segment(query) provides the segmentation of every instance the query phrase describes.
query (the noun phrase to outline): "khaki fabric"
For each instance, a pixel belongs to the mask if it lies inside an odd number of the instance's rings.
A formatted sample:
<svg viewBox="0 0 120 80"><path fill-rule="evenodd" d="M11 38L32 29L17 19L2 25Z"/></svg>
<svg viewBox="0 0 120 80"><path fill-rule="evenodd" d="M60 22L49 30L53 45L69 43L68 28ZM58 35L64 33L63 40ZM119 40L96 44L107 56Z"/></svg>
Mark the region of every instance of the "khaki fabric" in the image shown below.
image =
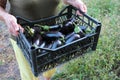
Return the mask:
<svg viewBox="0 0 120 80"><path fill-rule="evenodd" d="M56 11L57 11L57 7L59 3L61 0L10 0L11 7L10 12L12 14L16 16L21 16L27 19L32 20L38 20L38 19L47 17L55 15Z"/></svg>
<svg viewBox="0 0 120 80"><path fill-rule="evenodd" d="M21 50L17 45L16 41L12 39L10 39L12 45L14 50L15 54L18 64L20 72L21 78L23 80L39 80L37 79L39 78L34 76L28 63L23 54ZM54 69L52 69L44 73L43 74L44 77L49 78L53 76L53 75L56 71L55 67Z"/></svg>

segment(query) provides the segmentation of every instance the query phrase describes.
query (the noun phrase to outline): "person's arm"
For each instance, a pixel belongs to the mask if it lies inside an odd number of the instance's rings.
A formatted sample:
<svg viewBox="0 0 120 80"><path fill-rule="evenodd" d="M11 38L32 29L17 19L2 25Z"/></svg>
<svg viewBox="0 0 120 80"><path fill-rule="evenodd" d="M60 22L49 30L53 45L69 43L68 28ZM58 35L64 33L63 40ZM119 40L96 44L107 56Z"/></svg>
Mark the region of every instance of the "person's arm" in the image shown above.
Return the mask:
<svg viewBox="0 0 120 80"><path fill-rule="evenodd" d="M85 4L80 0L63 0L64 3L67 4L71 5L81 10L86 13L87 12L87 8Z"/></svg>
<svg viewBox="0 0 120 80"><path fill-rule="evenodd" d="M18 34L18 30L21 29L22 29L23 32L23 28L19 25L17 23L17 19L12 15L5 11L5 7L6 7L7 0L0 0L0 20L4 21L7 26L9 30L12 35L17 36Z"/></svg>

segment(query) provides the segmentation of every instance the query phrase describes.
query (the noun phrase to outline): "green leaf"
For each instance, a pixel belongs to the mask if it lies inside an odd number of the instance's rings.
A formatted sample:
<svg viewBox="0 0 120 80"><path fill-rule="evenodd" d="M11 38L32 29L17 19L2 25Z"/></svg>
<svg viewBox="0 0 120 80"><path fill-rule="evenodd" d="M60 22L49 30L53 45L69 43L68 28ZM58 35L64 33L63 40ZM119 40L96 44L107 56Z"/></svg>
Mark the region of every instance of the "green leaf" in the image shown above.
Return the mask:
<svg viewBox="0 0 120 80"><path fill-rule="evenodd" d="M75 33L79 33L80 31L80 30L79 26L75 25L74 31Z"/></svg>

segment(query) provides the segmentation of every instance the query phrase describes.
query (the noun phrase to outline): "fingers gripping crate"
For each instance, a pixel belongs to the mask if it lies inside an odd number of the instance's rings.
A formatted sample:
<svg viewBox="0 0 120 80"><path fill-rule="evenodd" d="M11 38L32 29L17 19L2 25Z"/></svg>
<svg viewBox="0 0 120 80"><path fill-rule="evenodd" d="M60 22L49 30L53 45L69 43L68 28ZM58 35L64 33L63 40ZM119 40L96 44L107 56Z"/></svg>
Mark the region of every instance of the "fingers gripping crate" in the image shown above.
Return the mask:
<svg viewBox="0 0 120 80"><path fill-rule="evenodd" d="M53 68L59 65L77 57L87 52L91 51L96 50L96 48L100 32L101 27L101 23L96 20L95 19L79 10L82 15L83 16L80 16L76 15L76 11L77 9L72 6L67 6L56 16L54 16L47 18L42 19L34 21L30 21L20 17L17 17L18 23L22 25L23 28L25 28L25 26L29 26L31 27L35 25L33 24L47 25L51 25L60 24L67 20L71 18L75 18L77 21L77 25L80 26L85 26L86 30L86 33L84 37L78 39L67 44L65 44L61 46L54 49L42 48L33 46L26 37L25 34L20 31L20 33L18 37L17 38L17 42L19 46L23 52L23 53L25 57L28 61L35 76L37 76L41 73L48 70ZM44 53L43 55L43 51L45 51Z"/></svg>

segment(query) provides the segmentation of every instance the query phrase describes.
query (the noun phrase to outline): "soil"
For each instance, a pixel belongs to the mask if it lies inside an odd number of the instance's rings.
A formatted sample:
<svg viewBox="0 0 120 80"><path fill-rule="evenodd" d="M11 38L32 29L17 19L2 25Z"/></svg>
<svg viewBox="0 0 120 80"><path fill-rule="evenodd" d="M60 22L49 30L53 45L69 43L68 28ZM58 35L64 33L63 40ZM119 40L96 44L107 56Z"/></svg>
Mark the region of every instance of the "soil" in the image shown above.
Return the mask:
<svg viewBox="0 0 120 80"><path fill-rule="evenodd" d="M7 28L3 23L4 22L0 22L0 80L20 80L20 75L18 67L14 53L12 46L10 43L9 38L10 37L8 33L9 32Z"/></svg>

